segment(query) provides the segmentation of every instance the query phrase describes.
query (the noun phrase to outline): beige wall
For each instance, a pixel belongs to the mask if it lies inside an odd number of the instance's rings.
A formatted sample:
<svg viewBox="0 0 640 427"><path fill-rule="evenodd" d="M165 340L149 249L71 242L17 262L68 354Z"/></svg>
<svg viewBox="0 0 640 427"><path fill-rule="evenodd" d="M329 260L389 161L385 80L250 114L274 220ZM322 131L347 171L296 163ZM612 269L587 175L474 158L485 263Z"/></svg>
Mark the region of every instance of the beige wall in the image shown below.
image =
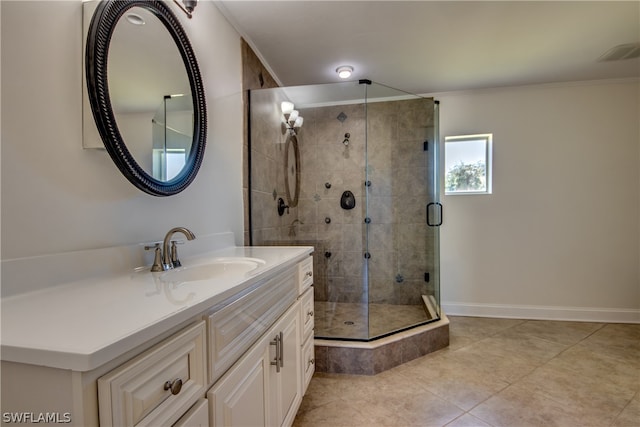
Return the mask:
<svg viewBox="0 0 640 427"><path fill-rule="evenodd" d="M207 148L200 173L190 187L178 195L166 198L159 198L141 193L122 176L104 150L82 149L82 1L1 1L2 77L2 258L6 259L158 240L172 227L180 225L190 228L197 235L233 230L238 244L242 244L242 114L240 37L221 15L213 2L200 2L191 20L173 8L190 38L200 66L206 93L208 116Z"/></svg>
<svg viewBox="0 0 640 427"><path fill-rule="evenodd" d="M443 196L444 222L441 233L442 300L446 313L602 320L640 320L640 160L639 111L640 87L638 81L606 81L496 89L483 91L437 94L441 103L441 136L493 132L493 195Z"/></svg>

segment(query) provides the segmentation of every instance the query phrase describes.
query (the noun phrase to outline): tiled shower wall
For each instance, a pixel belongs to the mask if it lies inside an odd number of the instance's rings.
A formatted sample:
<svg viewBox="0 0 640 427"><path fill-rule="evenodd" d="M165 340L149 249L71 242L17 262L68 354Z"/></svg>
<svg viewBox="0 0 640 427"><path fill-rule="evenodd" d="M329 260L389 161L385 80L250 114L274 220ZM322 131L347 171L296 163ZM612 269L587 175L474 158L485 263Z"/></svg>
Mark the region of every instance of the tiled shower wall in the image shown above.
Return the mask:
<svg viewBox="0 0 640 427"><path fill-rule="evenodd" d="M280 100L275 92L256 94L272 98L252 99L252 216L253 244L302 244L315 246L315 296L317 301L405 304L422 304L422 294L434 293L433 286L425 280L425 273L435 274L433 230L425 225L425 207L432 190L428 183L433 173L433 156L424 150L424 141L433 142L433 100L423 98L408 100L309 108L299 109L305 121L297 137L300 151L300 194L298 206L281 217L277 213L277 199L284 196L284 160L287 134L281 128ZM356 201L355 208L346 210L340 207L341 195L347 190L353 193ZM368 289L363 282L368 267L370 280ZM371 257L365 260L366 251Z"/></svg>
<svg viewBox="0 0 640 427"><path fill-rule="evenodd" d="M433 280L439 275L436 270L438 263L434 258L438 256L435 229L426 226L426 205L434 196L434 106L433 99L416 98L411 100L371 103L367 105L368 127L368 178L371 182L369 189L369 250L371 257L369 264L370 273L369 296L370 302L398 304L422 304L422 295L434 294ZM426 272L430 282L426 282Z"/></svg>

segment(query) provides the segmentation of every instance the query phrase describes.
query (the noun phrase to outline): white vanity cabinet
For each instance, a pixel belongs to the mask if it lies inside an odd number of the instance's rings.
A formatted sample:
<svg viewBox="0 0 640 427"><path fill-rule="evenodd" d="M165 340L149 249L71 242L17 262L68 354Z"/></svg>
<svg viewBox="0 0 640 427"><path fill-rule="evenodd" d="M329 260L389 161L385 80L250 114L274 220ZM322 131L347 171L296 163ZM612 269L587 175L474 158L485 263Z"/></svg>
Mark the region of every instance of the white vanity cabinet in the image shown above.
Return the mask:
<svg viewBox="0 0 640 427"><path fill-rule="evenodd" d="M310 257L298 264L299 274L300 312L300 317L301 327L300 331L301 357L301 367L303 378L303 395L306 390L315 370L314 341L313 342L314 328L314 298L313 277L313 259Z"/></svg>
<svg viewBox="0 0 640 427"><path fill-rule="evenodd" d="M314 290L312 286L305 291L300 300L300 315L301 319L300 342L302 347L301 352L301 366L303 378L303 390L306 390L315 370L314 339L313 341L314 329Z"/></svg>
<svg viewBox="0 0 640 427"><path fill-rule="evenodd" d="M208 334L209 361L209 379L211 383L219 379L249 348L297 299L299 286L294 268L280 273L257 288L251 289L234 301L221 307L213 307L206 317Z"/></svg>
<svg viewBox="0 0 640 427"><path fill-rule="evenodd" d="M308 360L313 360L313 272L312 259L310 257L296 265L296 269L287 276L294 279L297 297L289 309L213 387L207 394L210 407L210 418L211 426L288 426L292 424L314 369L313 365L307 364Z"/></svg>
<svg viewBox="0 0 640 427"><path fill-rule="evenodd" d="M59 295L52 291L46 300L65 300L82 293L84 300L76 299L79 315L70 310L65 318L44 325L50 333L42 333L44 327L30 328L26 342L16 329L7 340L4 327L2 370L2 411L13 414L53 414L75 426L166 426L189 427L218 426L288 426L292 424L313 371L313 268L310 247L252 248L221 250L216 256L230 258L241 256L265 259L267 268L257 273L206 283L164 285L164 291L182 292L194 302L176 307L176 299L154 291L157 287L151 274L129 275L106 283L79 282L77 286L62 287ZM6 325L26 324L40 318L36 307L43 306L41 295L35 294L3 301L3 311L10 311ZM115 319L112 310L99 311L106 300L110 307L128 305ZM62 341L58 346L48 343L49 336L61 337ZM56 355L67 350L74 359L70 362ZM84 340L79 340L71 332L82 329ZM94 318L83 316L90 305ZM98 340L90 331L103 331ZM91 344L97 341L109 343L103 346ZM120 293L116 298L112 292L115 286ZM79 350L68 351L70 344Z"/></svg>
<svg viewBox="0 0 640 427"><path fill-rule="evenodd" d="M280 319L214 386L206 395L210 405L211 426L275 426L288 425L292 423L301 400L301 387L299 333L299 304L297 301Z"/></svg>
<svg viewBox="0 0 640 427"><path fill-rule="evenodd" d="M310 257L303 261L213 307L203 314L201 321L186 328L98 379L100 424L104 426L144 426L167 425L197 426L205 425L205 406L209 426L288 426L292 424L313 371L313 311L312 262Z"/></svg>

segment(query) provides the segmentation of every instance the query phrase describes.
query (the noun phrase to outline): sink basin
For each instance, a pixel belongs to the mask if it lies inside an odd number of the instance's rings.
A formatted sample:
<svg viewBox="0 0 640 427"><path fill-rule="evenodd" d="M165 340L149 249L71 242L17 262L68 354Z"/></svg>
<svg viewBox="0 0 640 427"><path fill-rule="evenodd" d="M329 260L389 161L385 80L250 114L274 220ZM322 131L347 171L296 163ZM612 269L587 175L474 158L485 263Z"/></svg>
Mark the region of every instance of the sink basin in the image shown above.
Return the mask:
<svg viewBox="0 0 640 427"><path fill-rule="evenodd" d="M163 273L160 277L160 281L178 283L202 281L218 278L244 277L251 274L251 272L266 264L264 260L256 258L242 257L230 257L226 258L217 258L208 263L190 267L190 266L183 267Z"/></svg>

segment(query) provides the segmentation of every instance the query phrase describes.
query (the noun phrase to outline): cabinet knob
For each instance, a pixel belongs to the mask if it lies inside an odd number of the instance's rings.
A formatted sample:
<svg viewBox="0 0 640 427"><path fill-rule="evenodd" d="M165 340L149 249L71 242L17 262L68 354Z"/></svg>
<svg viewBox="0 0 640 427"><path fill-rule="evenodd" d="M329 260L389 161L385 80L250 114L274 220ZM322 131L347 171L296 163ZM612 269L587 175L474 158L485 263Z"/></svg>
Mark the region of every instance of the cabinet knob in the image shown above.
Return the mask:
<svg viewBox="0 0 640 427"><path fill-rule="evenodd" d="M314 365L315 361L314 358L310 358L308 362L308 364L309 366Z"/></svg>
<svg viewBox="0 0 640 427"><path fill-rule="evenodd" d="M311 311L308 311L307 315L310 317L314 315L314 311L313 310L309 310Z"/></svg>
<svg viewBox="0 0 640 427"><path fill-rule="evenodd" d="M164 390L171 390L171 394L173 395L177 395L181 390L183 383L182 379L179 378L172 381L169 381L165 382L164 386Z"/></svg>
<svg viewBox="0 0 640 427"><path fill-rule="evenodd" d="M306 273L306 276L312 277L313 276L313 272L311 271L310 271Z"/></svg>

